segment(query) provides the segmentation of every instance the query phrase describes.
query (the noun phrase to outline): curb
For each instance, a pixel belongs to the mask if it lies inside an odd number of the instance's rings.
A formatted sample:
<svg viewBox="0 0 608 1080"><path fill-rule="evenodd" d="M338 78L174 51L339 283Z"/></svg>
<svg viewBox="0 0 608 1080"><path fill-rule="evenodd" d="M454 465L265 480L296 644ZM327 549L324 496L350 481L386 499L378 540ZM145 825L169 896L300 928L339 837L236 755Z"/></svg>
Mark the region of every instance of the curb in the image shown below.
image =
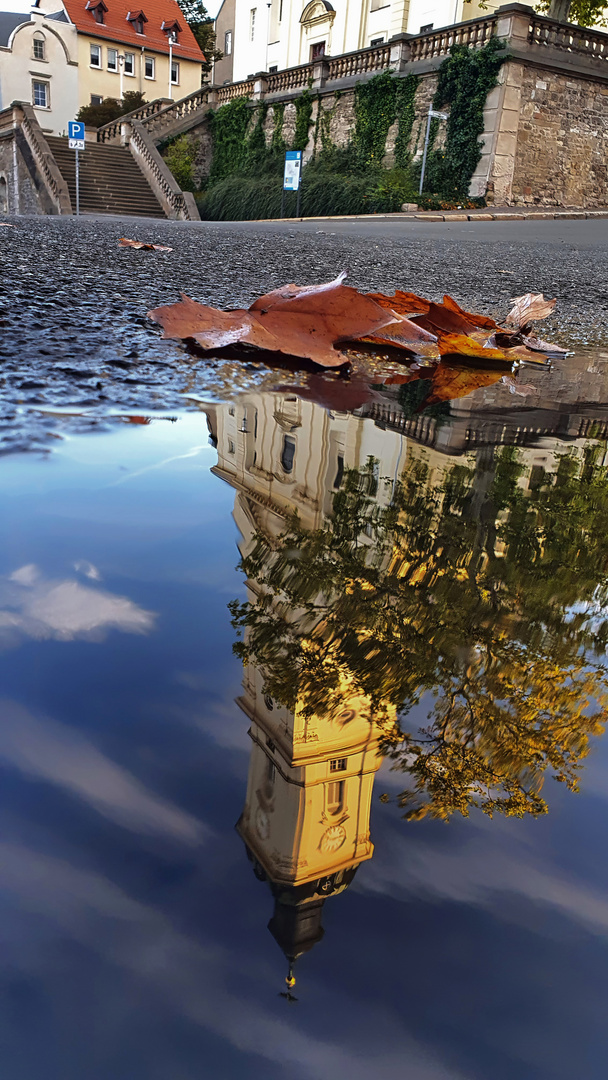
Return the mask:
<svg viewBox="0 0 608 1080"><path fill-rule="evenodd" d="M453 222L544 220L565 220L608 219L608 209L604 210L586 211L524 212L499 212L495 213L485 212L476 213L452 212L441 213L432 211L415 213L411 212L405 213L400 212L381 214L347 215L262 219L248 219L239 223L278 223L293 224L305 222L342 221L402 221Z"/></svg>

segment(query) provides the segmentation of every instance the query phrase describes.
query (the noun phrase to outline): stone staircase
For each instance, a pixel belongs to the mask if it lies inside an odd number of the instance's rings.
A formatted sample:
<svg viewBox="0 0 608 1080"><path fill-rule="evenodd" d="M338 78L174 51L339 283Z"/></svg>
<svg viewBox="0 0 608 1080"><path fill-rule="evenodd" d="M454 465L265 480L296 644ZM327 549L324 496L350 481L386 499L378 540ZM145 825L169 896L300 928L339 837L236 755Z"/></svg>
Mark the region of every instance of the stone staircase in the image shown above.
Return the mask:
<svg viewBox="0 0 608 1080"><path fill-rule="evenodd" d="M79 152L80 194L80 213L85 214L109 214L165 218L165 213L128 147L98 143L86 143L86 150ZM68 185L73 211L76 209L75 151L69 149L67 138L47 136L48 145L61 174Z"/></svg>

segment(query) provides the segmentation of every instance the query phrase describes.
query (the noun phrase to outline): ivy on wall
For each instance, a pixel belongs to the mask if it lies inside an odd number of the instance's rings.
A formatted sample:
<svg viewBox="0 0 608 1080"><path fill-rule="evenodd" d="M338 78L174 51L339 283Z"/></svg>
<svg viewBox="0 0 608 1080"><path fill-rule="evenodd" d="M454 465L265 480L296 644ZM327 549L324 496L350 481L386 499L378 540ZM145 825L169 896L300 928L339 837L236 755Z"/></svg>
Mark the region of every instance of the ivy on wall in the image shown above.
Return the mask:
<svg viewBox="0 0 608 1080"><path fill-rule="evenodd" d="M395 80L395 112L398 123L398 130L396 138L394 151L395 157L395 164L400 168L407 168L411 162L412 154L409 148L415 116L415 98L421 78L412 72L403 79Z"/></svg>
<svg viewBox="0 0 608 1080"><path fill-rule="evenodd" d="M337 90L329 107L323 107L324 96L316 94L317 106L313 140L313 157L304 170L302 199L304 213L310 200L313 213L350 213L398 210L402 203L417 200L417 165L411 163L424 125L419 121L412 151L412 134L416 117L415 99L421 78L413 72L401 79L388 70L355 87L354 102L355 121L349 146L339 148L332 142L331 129L342 95ZM265 129L268 107L265 103L255 104L245 98L237 98L210 114L213 155L206 193L201 202L202 215L230 219L272 215L280 198L284 151L289 148L284 136L285 104L273 105L272 133L267 146ZM483 132L483 112L488 92L496 85L498 72L506 56L500 41L494 38L480 50L455 45L441 67L432 107L439 109L450 107L445 146L429 152L425 187L435 201L466 200L472 175L481 156L480 136ZM308 87L295 99L296 121L290 148L304 150L308 144L315 98ZM389 130L396 123L393 170L383 167ZM440 125L434 120L431 126L431 148ZM248 177L248 184L232 183L235 177Z"/></svg>
<svg viewBox="0 0 608 1080"><path fill-rule="evenodd" d="M444 149L430 152L427 165L427 190L435 191L447 198L466 197L474 171L482 155L481 136L484 130L484 109L488 93L497 85L499 69L507 58L502 42L494 36L483 48L473 49L460 45L451 46L450 54L440 67L437 89L433 101L433 109L450 108Z"/></svg>

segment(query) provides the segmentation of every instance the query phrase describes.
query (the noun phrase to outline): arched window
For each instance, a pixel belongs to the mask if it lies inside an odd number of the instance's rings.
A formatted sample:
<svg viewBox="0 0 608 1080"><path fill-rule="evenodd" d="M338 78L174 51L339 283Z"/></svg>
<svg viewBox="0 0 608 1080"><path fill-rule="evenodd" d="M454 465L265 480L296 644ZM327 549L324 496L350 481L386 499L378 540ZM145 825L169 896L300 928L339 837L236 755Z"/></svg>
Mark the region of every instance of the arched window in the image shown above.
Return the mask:
<svg viewBox="0 0 608 1080"><path fill-rule="evenodd" d="M7 182L5 176L0 176L0 212L5 213L8 209L8 199Z"/></svg>
<svg viewBox="0 0 608 1080"><path fill-rule="evenodd" d="M46 61L45 48L45 36L40 32L36 32L33 38L33 59L40 61Z"/></svg>
<svg viewBox="0 0 608 1080"><path fill-rule="evenodd" d="M344 806L344 794L345 782L342 780L329 782L326 786L326 812L331 815L336 815L342 811Z"/></svg>

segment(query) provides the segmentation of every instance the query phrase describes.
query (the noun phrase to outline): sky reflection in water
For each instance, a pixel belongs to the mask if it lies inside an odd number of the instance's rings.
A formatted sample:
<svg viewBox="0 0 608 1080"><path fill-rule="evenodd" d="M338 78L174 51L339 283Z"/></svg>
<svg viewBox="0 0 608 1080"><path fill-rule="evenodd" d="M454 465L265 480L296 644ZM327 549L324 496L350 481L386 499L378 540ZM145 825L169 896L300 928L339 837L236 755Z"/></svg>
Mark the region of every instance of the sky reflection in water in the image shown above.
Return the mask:
<svg viewBox="0 0 608 1080"><path fill-rule="evenodd" d="M577 795L547 779L548 815L537 819L471 818L408 824L376 794L402 790L404 777L382 766L372 801L373 858L363 862L348 889L328 899L321 913L326 936L296 963L298 1003L291 1007L280 997L287 964L267 928L274 902L268 885L256 881L235 824L244 810L250 752L249 721L234 702L244 694L227 603L246 596L236 544L296 502L312 525L328 513L339 470L377 457L381 475L400 476L416 443L385 420L333 413L291 397L254 396L209 410L218 450L209 445L204 415L64 442L50 460L4 459L1 476L0 577L2 836L0 858L2 963L2 1074L9 1080L157 1080L207 1077L400 1078L411 1080L541 1079L604 1076L608 907L604 853L608 790L605 740L596 740ZM530 466L552 466L554 446L529 449ZM418 704L410 722L427 714Z"/></svg>

